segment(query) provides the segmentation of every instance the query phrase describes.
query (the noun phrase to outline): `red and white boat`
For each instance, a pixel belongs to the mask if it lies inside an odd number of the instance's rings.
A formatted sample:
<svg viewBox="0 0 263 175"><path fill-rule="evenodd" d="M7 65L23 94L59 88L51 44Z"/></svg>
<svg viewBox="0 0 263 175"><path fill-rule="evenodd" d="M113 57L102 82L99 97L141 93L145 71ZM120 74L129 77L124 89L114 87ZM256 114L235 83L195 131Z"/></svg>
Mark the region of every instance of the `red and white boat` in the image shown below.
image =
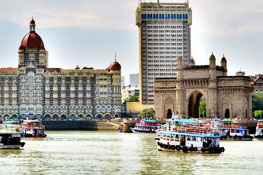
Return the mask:
<svg viewBox="0 0 263 175"><path fill-rule="evenodd" d="M21 133L22 137L31 137L44 138L48 135L45 134L45 127L40 120L24 120L21 124L22 128L21 126Z"/></svg>

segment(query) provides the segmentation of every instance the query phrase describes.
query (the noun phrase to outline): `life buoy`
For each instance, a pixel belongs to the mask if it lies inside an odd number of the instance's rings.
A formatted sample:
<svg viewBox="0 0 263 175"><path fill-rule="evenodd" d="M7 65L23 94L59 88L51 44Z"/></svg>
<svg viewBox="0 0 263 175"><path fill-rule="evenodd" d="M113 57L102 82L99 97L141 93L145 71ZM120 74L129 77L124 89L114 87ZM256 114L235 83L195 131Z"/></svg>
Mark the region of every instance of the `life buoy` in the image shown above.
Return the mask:
<svg viewBox="0 0 263 175"><path fill-rule="evenodd" d="M168 149L170 149L170 145L168 143L167 148Z"/></svg>
<svg viewBox="0 0 263 175"><path fill-rule="evenodd" d="M237 135L235 135L234 137L235 141L237 139Z"/></svg>
<svg viewBox="0 0 263 175"><path fill-rule="evenodd" d="M223 147L221 147L221 152L224 152L225 150L225 148Z"/></svg>
<svg viewBox="0 0 263 175"><path fill-rule="evenodd" d="M178 152L179 151L181 150L181 147L178 145L176 145L175 148Z"/></svg>
<svg viewBox="0 0 263 175"><path fill-rule="evenodd" d="M175 145L171 145L170 147L173 151L174 150L176 149L175 146Z"/></svg>
<svg viewBox="0 0 263 175"><path fill-rule="evenodd" d="M205 148L201 148L201 151L204 152L205 152Z"/></svg>
<svg viewBox="0 0 263 175"><path fill-rule="evenodd" d="M187 147L183 147L182 150L185 154L186 153L188 152L188 148Z"/></svg>
<svg viewBox="0 0 263 175"><path fill-rule="evenodd" d="M194 151L197 151L197 147L194 147Z"/></svg>

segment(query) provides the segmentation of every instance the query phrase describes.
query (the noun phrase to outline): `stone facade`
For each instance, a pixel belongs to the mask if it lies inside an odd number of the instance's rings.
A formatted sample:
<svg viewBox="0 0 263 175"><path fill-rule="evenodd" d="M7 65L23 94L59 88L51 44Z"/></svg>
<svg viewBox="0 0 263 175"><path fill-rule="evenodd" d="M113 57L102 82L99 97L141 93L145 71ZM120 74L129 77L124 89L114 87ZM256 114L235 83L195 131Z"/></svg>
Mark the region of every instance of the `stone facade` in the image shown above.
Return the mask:
<svg viewBox="0 0 263 175"><path fill-rule="evenodd" d="M254 89L254 93L263 93L263 74L259 74L254 77L251 77L251 84L252 84Z"/></svg>
<svg viewBox="0 0 263 175"><path fill-rule="evenodd" d="M221 60L221 66L217 66L215 57L212 53L209 60L209 65L196 65L192 58L187 66L184 68L181 57L178 58L177 67L177 78L159 78L155 79L155 86L154 90L155 94L155 113L157 118L164 118L169 117L174 114L179 114L184 116L197 118L201 117L199 113L200 100L203 98L206 99L206 114L207 118L237 118L235 117L244 118L248 118L252 117L252 95L253 89L250 81L250 77L244 76L227 76L227 62L224 56Z"/></svg>
<svg viewBox="0 0 263 175"><path fill-rule="evenodd" d="M48 53L45 49L43 41L35 31L35 23L33 19L30 23L30 32L23 38L18 52L19 56L19 61L18 68L0 68L0 118L11 119L24 118L36 118L45 120L82 120L88 118L106 118L119 117L121 112L121 66L116 60L106 69L95 69L85 67L81 69L77 67L74 69L48 68Z"/></svg>

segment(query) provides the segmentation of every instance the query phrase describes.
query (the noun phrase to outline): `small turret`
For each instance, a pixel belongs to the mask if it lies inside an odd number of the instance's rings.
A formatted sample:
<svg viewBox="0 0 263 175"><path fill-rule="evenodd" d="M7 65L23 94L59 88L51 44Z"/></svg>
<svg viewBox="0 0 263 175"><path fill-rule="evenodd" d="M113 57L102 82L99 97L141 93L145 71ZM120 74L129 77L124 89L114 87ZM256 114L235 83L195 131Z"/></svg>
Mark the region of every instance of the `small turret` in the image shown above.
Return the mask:
<svg viewBox="0 0 263 175"><path fill-rule="evenodd" d="M209 59L209 65L210 69L215 69L216 67L216 59L213 53L212 53Z"/></svg>
<svg viewBox="0 0 263 175"><path fill-rule="evenodd" d="M227 61L225 57L224 58L224 54L221 60L221 68L222 66L225 70L226 72L227 70Z"/></svg>
<svg viewBox="0 0 263 175"><path fill-rule="evenodd" d="M193 57L192 57L189 62L188 65L189 66L194 66L195 65L195 61L194 61Z"/></svg>
<svg viewBox="0 0 263 175"><path fill-rule="evenodd" d="M183 65L182 56L178 56L176 62L177 60L177 70L182 70L183 69Z"/></svg>

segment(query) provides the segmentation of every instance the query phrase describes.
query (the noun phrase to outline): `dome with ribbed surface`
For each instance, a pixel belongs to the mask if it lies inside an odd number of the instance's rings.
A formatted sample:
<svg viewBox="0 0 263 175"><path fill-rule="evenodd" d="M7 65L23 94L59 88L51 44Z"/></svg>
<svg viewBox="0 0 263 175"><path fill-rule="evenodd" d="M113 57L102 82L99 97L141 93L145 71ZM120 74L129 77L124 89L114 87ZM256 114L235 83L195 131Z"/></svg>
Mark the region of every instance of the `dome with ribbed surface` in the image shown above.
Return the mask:
<svg viewBox="0 0 263 175"><path fill-rule="evenodd" d="M120 71L121 69L121 65L116 61L115 61L110 65L109 70L113 70Z"/></svg>
<svg viewBox="0 0 263 175"><path fill-rule="evenodd" d="M45 50L44 44L41 38L35 31L35 21L32 19L30 22L30 32L24 36L21 42L21 46L20 44L19 50L23 50L28 48L33 49Z"/></svg>

